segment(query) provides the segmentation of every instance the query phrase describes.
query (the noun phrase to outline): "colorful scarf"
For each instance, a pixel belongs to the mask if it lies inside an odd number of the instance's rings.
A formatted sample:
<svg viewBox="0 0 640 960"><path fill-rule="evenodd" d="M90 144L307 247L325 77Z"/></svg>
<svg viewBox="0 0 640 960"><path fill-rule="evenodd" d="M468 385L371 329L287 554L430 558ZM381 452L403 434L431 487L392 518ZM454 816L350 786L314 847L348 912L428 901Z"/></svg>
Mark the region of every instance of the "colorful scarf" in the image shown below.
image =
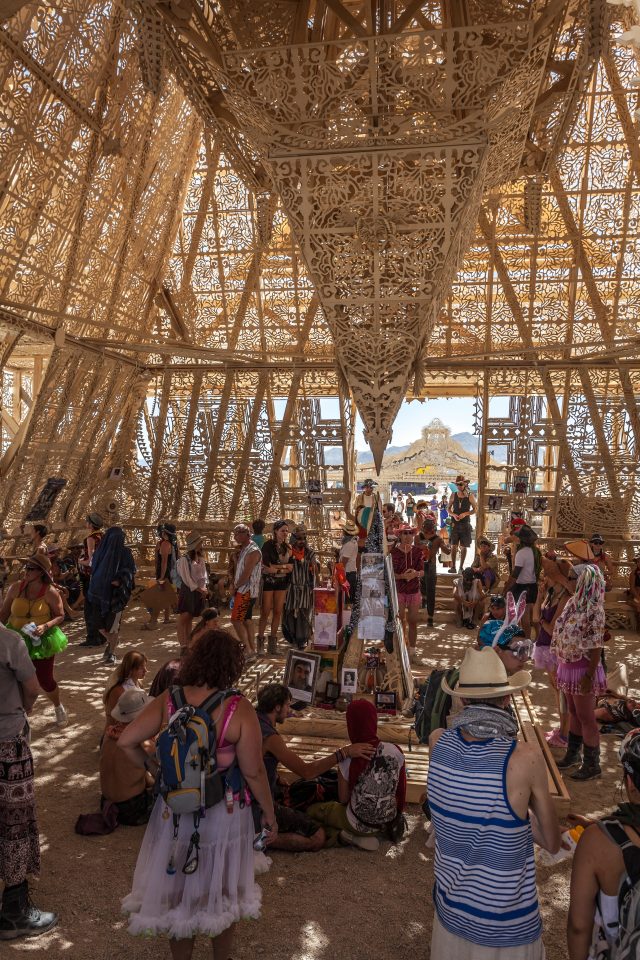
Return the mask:
<svg viewBox="0 0 640 960"><path fill-rule="evenodd" d="M517 735L518 725L509 708L494 707L487 704L468 704L459 714L447 721L450 729L462 728L472 736L480 739L495 738L515 739Z"/></svg>

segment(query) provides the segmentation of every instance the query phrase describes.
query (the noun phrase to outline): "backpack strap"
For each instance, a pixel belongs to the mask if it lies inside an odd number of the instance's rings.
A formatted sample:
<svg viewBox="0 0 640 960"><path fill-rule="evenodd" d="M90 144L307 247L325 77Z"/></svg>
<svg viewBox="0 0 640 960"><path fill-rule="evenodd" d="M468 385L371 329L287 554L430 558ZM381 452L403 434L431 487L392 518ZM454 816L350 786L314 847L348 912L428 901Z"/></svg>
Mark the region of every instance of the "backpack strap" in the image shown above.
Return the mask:
<svg viewBox="0 0 640 960"><path fill-rule="evenodd" d="M170 691L170 695L176 707L176 711L181 709L182 707L186 705L186 699L184 695L184 689L180 686L173 686Z"/></svg>
<svg viewBox="0 0 640 960"><path fill-rule="evenodd" d="M626 871L633 886L640 881L640 847L636 846L629 838L620 823L616 819L599 821L599 826L603 831L621 850L623 857Z"/></svg>
<svg viewBox="0 0 640 960"><path fill-rule="evenodd" d="M233 689L218 691L206 699L198 708L204 712L211 713L221 704L227 699L235 695L239 695L237 690Z"/></svg>

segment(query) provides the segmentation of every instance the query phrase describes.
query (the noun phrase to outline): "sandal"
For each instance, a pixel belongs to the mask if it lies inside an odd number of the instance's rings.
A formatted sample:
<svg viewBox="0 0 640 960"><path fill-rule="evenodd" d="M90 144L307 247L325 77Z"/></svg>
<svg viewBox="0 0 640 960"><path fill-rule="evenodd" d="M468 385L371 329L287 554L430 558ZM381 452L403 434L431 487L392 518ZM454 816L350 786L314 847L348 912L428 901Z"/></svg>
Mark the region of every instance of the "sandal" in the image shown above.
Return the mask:
<svg viewBox="0 0 640 960"><path fill-rule="evenodd" d="M552 731L550 731L545 734L545 739L550 746L553 746L566 748L568 743L567 738L561 735L560 728L556 728Z"/></svg>

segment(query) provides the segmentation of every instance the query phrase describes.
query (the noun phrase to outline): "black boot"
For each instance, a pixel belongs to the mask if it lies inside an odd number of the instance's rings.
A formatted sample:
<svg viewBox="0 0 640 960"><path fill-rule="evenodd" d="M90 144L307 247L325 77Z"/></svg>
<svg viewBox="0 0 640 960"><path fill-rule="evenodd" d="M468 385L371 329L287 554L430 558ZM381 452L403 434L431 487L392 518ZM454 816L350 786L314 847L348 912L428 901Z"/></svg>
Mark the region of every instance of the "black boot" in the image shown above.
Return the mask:
<svg viewBox="0 0 640 960"><path fill-rule="evenodd" d="M569 732L567 749L564 757L557 762L558 769L565 769L580 763L583 740L582 736Z"/></svg>
<svg viewBox="0 0 640 960"><path fill-rule="evenodd" d="M277 635L272 634L268 636L267 645L267 650L269 655L275 655L277 652Z"/></svg>
<svg viewBox="0 0 640 960"><path fill-rule="evenodd" d="M265 635L258 635L256 639L257 643L257 651L258 655L263 655L265 647Z"/></svg>
<svg viewBox="0 0 640 960"><path fill-rule="evenodd" d="M37 936L50 930L57 924L58 918L56 914L42 911L32 904L29 896L28 885L25 881L18 885L5 888L2 900L2 911L0 915L0 940L11 940L23 937Z"/></svg>
<svg viewBox="0 0 640 960"><path fill-rule="evenodd" d="M600 758L600 746L591 747L584 745L584 758L582 764L578 770L569 775L572 779L582 781L597 778L601 776Z"/></svg>

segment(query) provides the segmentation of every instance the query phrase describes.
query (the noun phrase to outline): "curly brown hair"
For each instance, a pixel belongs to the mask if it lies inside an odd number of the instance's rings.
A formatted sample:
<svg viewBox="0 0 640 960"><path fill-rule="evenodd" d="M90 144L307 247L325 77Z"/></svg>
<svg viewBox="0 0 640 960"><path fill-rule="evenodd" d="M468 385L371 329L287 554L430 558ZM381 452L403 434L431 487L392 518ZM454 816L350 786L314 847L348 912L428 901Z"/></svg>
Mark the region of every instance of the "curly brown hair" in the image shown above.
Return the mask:
<svg viewBox="0 0 640 960"><path fill-rule="evenodd" d="M176 682L183 686L205 686L212 689L227 689L233 686L242 674L245 661L244 646L228 630L212 629L202 634L192 645L184 658Z"/></svg>

